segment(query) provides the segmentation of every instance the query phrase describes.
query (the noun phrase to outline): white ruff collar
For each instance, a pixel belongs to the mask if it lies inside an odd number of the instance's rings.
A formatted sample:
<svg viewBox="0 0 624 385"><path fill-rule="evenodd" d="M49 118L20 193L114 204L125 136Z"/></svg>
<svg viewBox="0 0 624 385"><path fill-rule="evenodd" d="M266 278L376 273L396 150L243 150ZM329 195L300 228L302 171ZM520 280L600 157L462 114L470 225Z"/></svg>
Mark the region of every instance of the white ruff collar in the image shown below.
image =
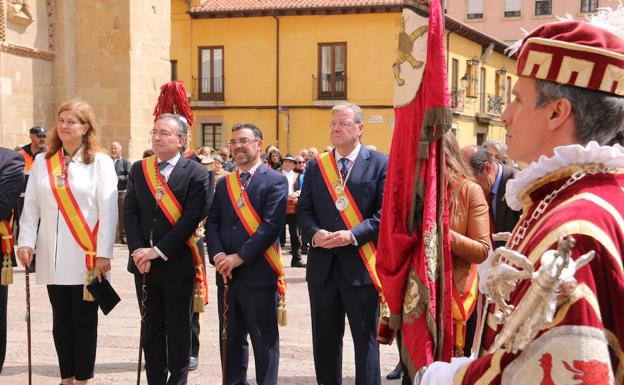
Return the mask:
<svg viewBox="0 0 624 385"><path fill-rule="evenodd" d="M554 155L551 157L541 156L537 162L532 162L527 168L516 174L515 178L511 179L507 182L505 198L509 207L515 210L521 210L523 206L518 197L536 181L556 171L572 165L593 164L599 163L609 168L624 168L624 147L619 145L609 146L600 146L596 141L592 141L584 146L577 144L557 147L553 149Z"/></svg>

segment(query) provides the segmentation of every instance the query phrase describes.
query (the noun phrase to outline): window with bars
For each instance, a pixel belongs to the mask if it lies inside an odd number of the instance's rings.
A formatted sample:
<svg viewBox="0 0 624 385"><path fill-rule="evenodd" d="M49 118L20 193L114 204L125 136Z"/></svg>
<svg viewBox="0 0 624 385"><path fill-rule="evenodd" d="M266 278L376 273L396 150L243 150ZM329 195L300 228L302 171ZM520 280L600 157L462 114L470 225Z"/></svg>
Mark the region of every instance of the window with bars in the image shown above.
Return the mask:
<svg viewBox="0 0 624 385"><path fill-rule="evenodd" d="M211 47L199 47L199 77L198 82L199 100L211 100L220 101L224 100L224 91L223 60L224 46L213 46Z"/></svg>
<svg viewBox="0 0 624 385"><path fill-rule="evenodd" d="M504 17L520 17L521 15L521 0L505 0L504 3Z"/></svg>
<svg viewBox="0 0 624 385"><path fill-rule="evenodd" d="M484 0L468 0L467 14L466 18L471 20L474 19L483 19L484 17Z"/></svg>
<svg viewBox="0 0 624 385"><path fill-rule="evenodd" d="M346 62L347 58L347 43L342 42L340 43L319 43L318 48L318 99L346 99L347 79L347 66Z"/></svg>
<svg viewBox="0 0 624 385"><path fill-rule="evenodd" d="M202 133L202 146L206 146L210 147L214 149L219 149L223 144L222 139L222 127L223 127L221 123L204 123L201 125Z"/></svg>
<svg viewBox="0 0 624 385"><path fill-rule="evenodd" d="M581 12L584 13L594 12L598 7L598 0L581 0Z"/></svg>
<svg viewBox="0 0 624 385"><path fill-rule="evenodd" d="M550 0L538 0L536 1L535 2L535 14L536 16L545 15L551 15L552 13L552 1Z"/></svg>

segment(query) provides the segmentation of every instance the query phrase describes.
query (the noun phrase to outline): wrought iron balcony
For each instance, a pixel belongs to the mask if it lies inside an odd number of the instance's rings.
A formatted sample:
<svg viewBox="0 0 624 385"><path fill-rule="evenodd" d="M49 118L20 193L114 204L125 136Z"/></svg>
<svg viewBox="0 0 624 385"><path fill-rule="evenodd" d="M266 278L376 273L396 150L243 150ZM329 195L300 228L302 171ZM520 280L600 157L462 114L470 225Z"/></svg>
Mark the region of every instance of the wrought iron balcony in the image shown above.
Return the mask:
<svg viewBox="0 0 624 385"><path fill-rule="evenodd" d="M451 105L452 109L456 112L462 112L464 109L464 105L465 91L466 90L462 89L457 90L453 89L450 95L451 97Z"/></svg>
<svg viewBox="0 0 624 385"><path fill-rule="evenodd" d="M501 115L503 111L504 102L502 97L490 94L480 94L481 101L480 106L480 113L495 116L497 117Z"/></svg>

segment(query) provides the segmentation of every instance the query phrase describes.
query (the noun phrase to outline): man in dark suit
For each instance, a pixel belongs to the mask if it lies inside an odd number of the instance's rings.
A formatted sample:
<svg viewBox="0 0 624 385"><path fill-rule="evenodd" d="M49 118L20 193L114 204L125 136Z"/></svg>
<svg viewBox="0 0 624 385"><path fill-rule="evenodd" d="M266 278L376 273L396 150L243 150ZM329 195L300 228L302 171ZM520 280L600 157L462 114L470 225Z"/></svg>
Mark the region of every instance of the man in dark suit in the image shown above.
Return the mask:
<svg viewBox="0 0 624 385"><path fill-rule="evenodd" d="M371 241L377 241L387 163L387 157L379 152L368 150L360 142L363 129L363 113L359 106L352 104L335 105L332 110L332 119L329 124L331 142L334 147L335 162L331 164L340 174L339 184L329 187L341 194L345 188L349 190L362 216L362 223L349 229L342 218L340 212L348 209L351 204L334 198L325 183L319 162L320 158L309 161L297 210L298 221L302 231L312 241L307 263L307 278L311 307L314 356L317 382L324 385L341 384L342 366L342 343L345 313L349 322L355 347L356 385L373 385L381 383L379 357L379 347L376 341L376 331L379 303L377 289L358 248ZM374 260L368 267L375 268Z"/></svg>
<svg viewBox="0 0 624 385"><path fill-rule="evenodd" d="M130 172L125 205L127 242L131 257L128 263L128 271L134 274L137 296L141 299L142 275L147 273L146 304L144 327L144 349L148 384L153 385L187 384L191 346L191 318L195 268L192 254L186 242L196 231L199 223L207 215L207 198L209 187L209 176L207 170L198 163L185 159L181 154L185 147L188 128L186 121L174 114L163 114L158 117L151 132L153 149L160 172L169 188L182 207L182 215L173 226L156 201L156 197L162 198L158 193L153 194L146 181L141 161L135 162ZM167 381L167 370L171 374Z"/></svg>
<svg viewBox="0 0 624 385"><path fill-rule="evenodd" d="M228 284L227 337L226 345L221 350L222 361L226 359L226 384L247 384L248 341L246 336L250 335L254 351L257 383L261 385L277 385L279 354L279 337L277 321L277 276L263 253L278 241L280 232L285 222L288 191L288 185L285 177L261 163L262 133L254 124L236 124L232 129L231 149L238 166L231 176L222 177L217 184L213 204L210 209L206 229L206 235L210 262L216 266L217 277L220 330L223 330L224 284ZM236 205L241 211L248 203L258 214L260 223L255 232L249 233L236 210ZM241 192L240 196L230 197L228 183L235 183ZM247 204L244 200L244 194L249 199Z"/></svg>
<svg viewBox="0 0 624 385"><path fill-rule="evenodd" d="M118 220L116 237L115 242L125 244L127 243L124 227L124 202L127 190L127 184L129 171L131 164L127 159L123 158L122 153L122 145L118 142L115 141L111 143L111 158L113 159L115 170L117 175L118 183L117 189L118 193Z"/></svg>
<svg viewBox="0 0 624 385"><path fill-rule="evenodd" d="M477 182L482 188L489 206L491 218L491 228L492 233L500 233L511 232L520 218L521 211L515 211L508 206L505 199L506 187L507 181L514 178L518 170L516 169L494 161L492 155L485 147L475 146L467 146L461 149L465 162L466 160L476 177ZM505 240L494 240L495 247L505 246Z"/></svg>
<svg viewBox="0 0 624 385"><path fill-rule="evenodd" d="M0 221L9 221L22 188L24 177L24 160L22 156L16 152L5 148L0 148ZM7 308L8 286L0 285L0 373L4 363L6 351L7 325ZM8 234L0 234L3 236L8 236ZM5 255L0 255L3 259ZM14 254L10 256L14 259Z"/></svg>

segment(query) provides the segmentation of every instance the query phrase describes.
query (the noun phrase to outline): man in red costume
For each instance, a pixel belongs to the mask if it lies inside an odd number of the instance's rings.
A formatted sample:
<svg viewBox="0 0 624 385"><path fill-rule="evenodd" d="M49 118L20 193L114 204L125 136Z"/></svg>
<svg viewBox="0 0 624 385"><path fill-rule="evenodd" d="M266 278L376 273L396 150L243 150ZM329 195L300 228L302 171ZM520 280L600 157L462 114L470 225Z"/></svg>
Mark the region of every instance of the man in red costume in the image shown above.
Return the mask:
<svg viewBox="0 0 624 385"><path fill-rule="evenodd" d="M517 52L519 79L513 89L514 98L501 117L506 126L510 158L531 164L507 184L506 201L512 209L523 209L524 213L505 247L529 259L524 270L546 274L558 247L560 237L573 237L576 241L570 253L573 266L588 252L595 251L595 256L587 265L577 268L574 277L553 293L550 302L524 311L524 307L542 287L536 284L535 274L526 279L517 279L518 264L506 271L515 277L515 288L509 280L504 281L510 291L508 303L514 306L515 315L525 315L516 334L507 334L513 325L509 318L502 324L497 322L504 304L490 304L481 323L482 336L472 358L445 363L437 362L420 372L416 384L622 384L624 373L624 308L619 302L624 296L624 279L622 255L624 249L624 125L624 5L614 11L603 10L589 22L565 21L544 25L527 36ZM501 275L495 261L487 273L487 282ZM486 290L489 297L496 298L496 286L488 284ZM533 324L540 320L533 332L524 334L524 326ZM504 252L498 249L493 259ZM524 339L522 345L513 344Z"/></svg>

